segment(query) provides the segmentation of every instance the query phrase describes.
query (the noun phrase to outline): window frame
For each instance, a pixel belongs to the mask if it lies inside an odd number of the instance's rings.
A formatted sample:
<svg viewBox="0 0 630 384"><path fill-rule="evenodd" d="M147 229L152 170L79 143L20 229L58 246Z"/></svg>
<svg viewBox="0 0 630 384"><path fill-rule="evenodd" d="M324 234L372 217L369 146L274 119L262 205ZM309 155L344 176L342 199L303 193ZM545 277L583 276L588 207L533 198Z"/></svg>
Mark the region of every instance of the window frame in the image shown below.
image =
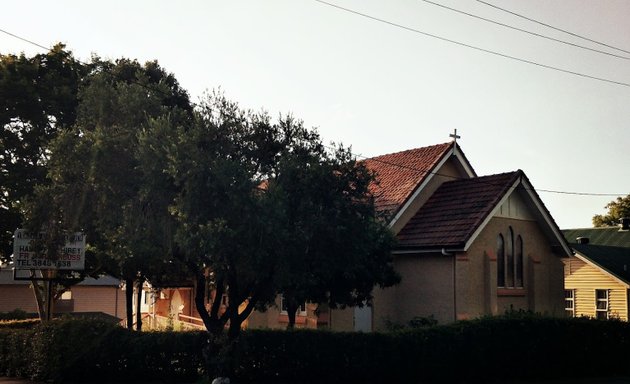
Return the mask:
<svg viewBox="0 0 630 384"><path fill-rule="evenodd" d="M497 287L502 288L506 288L505 279L505 241L503 235L499 234L497 237L497 242L496 246L497 252L496 259L497 257Z"/></svg>
<svg viewBox="0 0 630 384"><path fill-rule="evenodd" d="M512 227L510 226L507 233L506 250L505 255L506 253L505 272L506 270L505 285L506 288L513 288L516 286L515 281L515 269L514 246L514 235Z"/></svg>
<svg viewBox="0 0 630 384"><path fill-rule="evenodd" d="M506 235L500 232L497 236L496 245L497 275L497 288L506 295L508 290L512 291L508 295L521 295L525 288L524 242L521 235L516 235L512 226L509 226Z"/></svg>
<svg viewBox="0 0 630 384"><path fill-rule="evenodd" d="M610 301L610 293L608 289L595 289L595 318L601 320L605 320L609 319ZM599 297L599 293L604 293L605 297L601 298ZM603 303L605 306L605 308L600 308L600 303ZM604 315L601 314L605 314L606 317L599 317Z"/></svg>
<svg viewBox="0 0 630 384"><path fill-rule="evenodd" d="M523 241L522 236L518 235L516 240L516 244L514 253L515 261L515 273L514 271L515 279L515 288L524 288L525 275L524 272L524 258Z"/></svg>
<svg viewBox="0 0 630 384"><path fill-rule="evenodd" d="M576 313L576 302L575 298L576 294L576 290L574 289L565 289L565 312L568 313L571 318L575 317ZM570 297L566 294L569 294L570 292Z"/></svg>

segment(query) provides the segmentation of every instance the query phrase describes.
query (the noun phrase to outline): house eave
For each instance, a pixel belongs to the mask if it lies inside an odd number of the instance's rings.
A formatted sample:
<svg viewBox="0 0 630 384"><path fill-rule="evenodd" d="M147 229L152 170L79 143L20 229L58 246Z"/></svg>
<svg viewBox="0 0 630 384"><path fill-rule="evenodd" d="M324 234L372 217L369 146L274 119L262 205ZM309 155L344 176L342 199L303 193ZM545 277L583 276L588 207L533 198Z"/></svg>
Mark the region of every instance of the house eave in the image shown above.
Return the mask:
<svg viewBox="0 0 630 384"><path fill-rule="evenodd" d="M501 206L519 186L524 190L536 213L537 219L541 221L543 226L546 227L546 232L550 234L549 238L555 238L558 244L552 244L561 248L562 252L561 257L570 257L573 253L566 240L546 209L537 194L535 194L533 187L525 175L522 173L514 182L482 222L475 230L466 242L464 249L468 250L473 243L492 218L496 215Z"/></svg>
<svg viewBox="0 0 630 384"><path fill-rule="evenodd" d="M440 254L444 255L447 253L458 253L465 252L465 249L460 245L452 246L454 245L449 245L445 246L422 246L424 247L410 246L398 247L391 252L395 255L414 254Z"/></svg>
<svg viewBox="0 0 630 384"><path fill-rule="evenodd" d="M630 289L630 282L626 281L610 271L599 264L592 260L582 253L576 250L573 256L574 256L586 263L593 266L599 270L603 273L619 283L625 286L626 289Z"/></svg>

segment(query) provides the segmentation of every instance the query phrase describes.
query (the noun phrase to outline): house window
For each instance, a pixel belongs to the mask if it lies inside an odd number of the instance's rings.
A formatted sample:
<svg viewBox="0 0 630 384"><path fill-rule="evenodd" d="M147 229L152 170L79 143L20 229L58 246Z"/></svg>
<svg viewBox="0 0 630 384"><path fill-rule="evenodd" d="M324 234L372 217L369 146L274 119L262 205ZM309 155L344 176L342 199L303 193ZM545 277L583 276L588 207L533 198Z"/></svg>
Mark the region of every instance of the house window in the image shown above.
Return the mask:
<svg viewBox="0 0 630 384"><path fill-rule="evenodd" d="M286 300L285 300L283 295L280 295L281 309L281 313L283 314L287 314L288 312L288 308ZM305 316L306 314L306 303L302 303L298 308L297 313L299 315Z"/></svg>
<svg viewBox="0 0 630 384"><path fill-rule="evenodd" d="M60 298L62 300L71 300L72 298L72 292L69 290L67 290L63 292Z"/></svg>
<svg viewBox="0 0 630 384"><path fill-rule="evenodd" d="M565 310L568 317L575 317L575 290L565 290Z"/></svg>
<svg viewBox="0 0 630 384"><path fill-rule="evenodd" d="M497 238L497 283L498 287L505 287L505 245L503 236L500 234Z"/></svg>
<svg viewBox="0 0 630 384"><path fill-rule="evenodd" d="M603 290L599 289L595 291L596 301L596 318L602 320L608 319L609 301L609 294L608 290Z"/></svg>

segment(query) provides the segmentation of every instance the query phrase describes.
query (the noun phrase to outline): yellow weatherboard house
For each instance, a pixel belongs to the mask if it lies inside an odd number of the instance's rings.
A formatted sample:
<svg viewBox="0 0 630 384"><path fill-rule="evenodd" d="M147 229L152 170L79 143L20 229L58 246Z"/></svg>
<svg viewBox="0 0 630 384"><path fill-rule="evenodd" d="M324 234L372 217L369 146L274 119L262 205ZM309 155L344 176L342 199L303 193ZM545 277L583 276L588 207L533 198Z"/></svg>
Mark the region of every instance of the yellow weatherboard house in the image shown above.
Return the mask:
<svg viewBox="0 0 630 384"><path fill-rule="evenodd" d="M630 218L624 218L618 227L609 227L563 230L564 235L575 251L575 255L565 261L565 308L568 316L584 316L602 319L616 318L625 321L629 321L630 257Z"/></svg>

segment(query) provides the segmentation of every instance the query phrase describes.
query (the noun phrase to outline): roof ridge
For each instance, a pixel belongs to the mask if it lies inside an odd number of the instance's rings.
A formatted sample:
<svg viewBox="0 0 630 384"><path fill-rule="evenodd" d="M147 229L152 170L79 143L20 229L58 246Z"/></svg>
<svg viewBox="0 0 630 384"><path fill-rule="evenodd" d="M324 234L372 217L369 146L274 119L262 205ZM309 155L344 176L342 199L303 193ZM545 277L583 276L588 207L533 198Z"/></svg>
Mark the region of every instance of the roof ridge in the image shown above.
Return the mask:
<svg viewBox="0 0 630 384"><path fill-rule="evenodd" d="M420 150L423 149L427 149L439 147L446 146L450 147L454 142L444 142L446 143L432 145L408 149L395 152L388 153L371 157L364 159L367 160L377 159L379 158L402 154Z"/></svg>
<svg viewBox="0 0 630 384"><path fill-rule="evenodd" d="M462 182L479 183L483 183L486 179L493 178L497 178L503 176L514 176L515 179L518 176L524 175L524 171L520 170L499 173L495 174L479 176L468 178L458 178L453 180L445 181L444 184L449 183Z"/></svg>
<svg viewBox="0 0 630 384"><path fill-rule="evenodd" d="M574 228L570 228L562 229L562 231L566 231L585 230L608 230L613 229L618 230L619 228L619 226L605 226L603 227L586 227Z"/></svg>

